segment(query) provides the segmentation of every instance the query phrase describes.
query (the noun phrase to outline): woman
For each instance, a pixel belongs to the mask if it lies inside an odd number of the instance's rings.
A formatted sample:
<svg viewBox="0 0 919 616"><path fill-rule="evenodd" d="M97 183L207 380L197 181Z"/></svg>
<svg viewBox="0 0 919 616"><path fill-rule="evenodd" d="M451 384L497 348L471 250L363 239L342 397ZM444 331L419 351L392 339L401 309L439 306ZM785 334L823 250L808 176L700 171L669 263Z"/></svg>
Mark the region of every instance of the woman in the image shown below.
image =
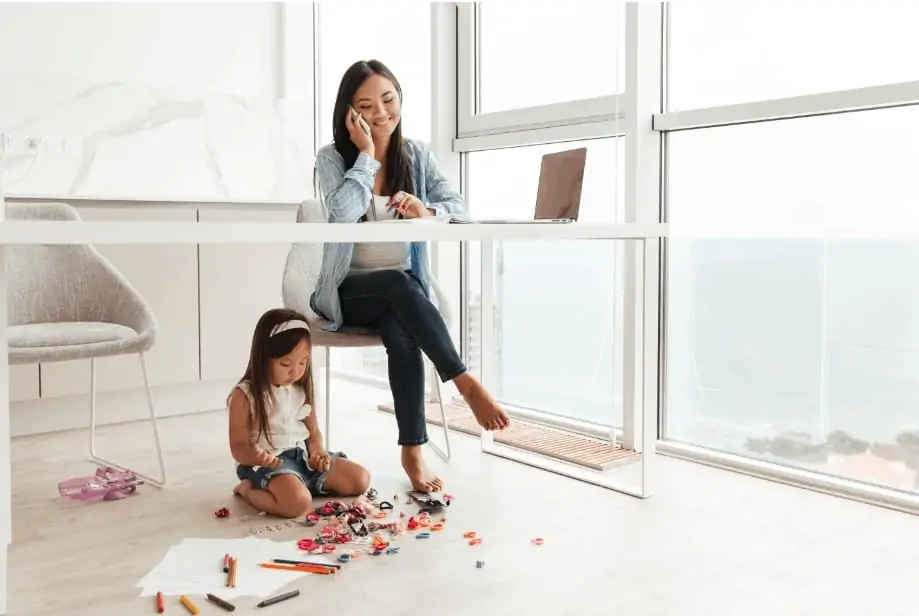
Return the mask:
<svg viewBox="0 0 919 616"><path fill-rule="evenodd" d="M452 380L484 430L504 429L509 418L461 360L439 311L430 300L430 275L426 242L364 244L326 243L321 271L310 302L313 309L329 321L327 329L337 330L344 325L377 328L387 352L389 378L399 432L402 464L414 489L429 492L442 490L443 482L430 471L422 458L422 446L428 441L425 412L425 382L422 352L430 358L443 382ZM392 72L378 60L355 62L342 77L333 113L333 142L317 152L316 169L320 192L331 223L351 223L397 216L410 219L442 214L465 214L466 206L461 196L450 187L431 151L420 142L403 138L401 128L401 87Z"/></svg>

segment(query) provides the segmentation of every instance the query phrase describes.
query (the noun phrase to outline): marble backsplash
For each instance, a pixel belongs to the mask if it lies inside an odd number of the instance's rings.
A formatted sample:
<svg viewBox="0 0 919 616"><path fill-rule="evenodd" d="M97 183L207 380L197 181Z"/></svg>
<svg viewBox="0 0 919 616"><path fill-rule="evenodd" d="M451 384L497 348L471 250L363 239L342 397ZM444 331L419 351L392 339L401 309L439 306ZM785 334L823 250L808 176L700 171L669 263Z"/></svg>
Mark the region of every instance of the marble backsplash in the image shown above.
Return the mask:
<svg viewBox="0 0 919 616"><path fill-rule="evenodd" d="M297 201L312 195L313 125L310 101L287 100L231 95L188 95L121 81L85 87L76 81L68 88L67 78L0 74L3 95L0 99L0 133L8 149L0 164L3 192L9 196L76 197L112 199L236 201ZM37 144L32 152L22 144Z"/></svg>

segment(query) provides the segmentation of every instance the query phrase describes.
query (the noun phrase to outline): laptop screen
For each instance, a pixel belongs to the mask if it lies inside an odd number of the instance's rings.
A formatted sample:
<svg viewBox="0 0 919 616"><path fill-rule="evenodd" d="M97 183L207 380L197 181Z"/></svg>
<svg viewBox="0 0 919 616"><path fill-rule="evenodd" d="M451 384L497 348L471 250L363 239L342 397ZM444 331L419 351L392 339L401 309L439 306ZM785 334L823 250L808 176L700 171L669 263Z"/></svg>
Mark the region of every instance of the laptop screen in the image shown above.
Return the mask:
<svg viewBox="0 0 919 616"><path fill-rule="evenodd" d="M578 149L547 154L542 157L534 219L564 219L577 220L579 212L587 149Z"/></svg>

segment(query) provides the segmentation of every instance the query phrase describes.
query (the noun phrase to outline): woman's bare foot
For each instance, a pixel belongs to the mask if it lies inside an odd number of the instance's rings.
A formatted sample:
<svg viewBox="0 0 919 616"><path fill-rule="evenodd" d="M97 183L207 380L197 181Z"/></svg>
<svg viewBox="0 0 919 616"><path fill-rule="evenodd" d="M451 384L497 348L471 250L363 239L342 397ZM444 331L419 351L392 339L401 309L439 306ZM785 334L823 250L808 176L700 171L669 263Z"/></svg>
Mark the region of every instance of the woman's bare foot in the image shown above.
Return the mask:
<svg viewBox="0 0 919 616"><path fill-rule="evenodd" d="M509 425L509 418L480 382L467 372L461 375L454 380L458 390L470 408L480 426L489 431L502 430Z"/></svg>
<svg viewBox="0 0 919 616"><path fill-rule="evenodd" d="M248 495L254 487L250 480L244 479L234 488L233 493L238 496L242 498L247 500Z"/></svg>
<svg viewBox="0 0 919 616"><path fill-rule="evenodd" d="M405 471L409 478L413 488L418 491L427 493L440 491L443 487L443 483L441 479L434 474L428 467L425 462L422 455L422 446L404 446L402 449L402 464Z"/></svg>

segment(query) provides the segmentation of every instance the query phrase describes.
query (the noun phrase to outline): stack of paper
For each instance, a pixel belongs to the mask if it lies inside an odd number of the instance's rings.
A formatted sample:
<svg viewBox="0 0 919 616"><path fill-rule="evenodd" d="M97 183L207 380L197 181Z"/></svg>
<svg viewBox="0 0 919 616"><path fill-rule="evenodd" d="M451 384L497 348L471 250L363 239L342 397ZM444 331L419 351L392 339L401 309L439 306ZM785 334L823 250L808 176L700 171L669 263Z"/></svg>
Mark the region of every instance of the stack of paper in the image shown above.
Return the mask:
<svg viewBox="0 0 919 616"><path fill-rule="evenodd" d="M274 559L307 560L315 562L332 562L322 557L312 556L298 549L295 541L277 542L262 538L248 537L232 539L211 539L189 538L170 548L163 559L136 586L142 588L141 597L155 596L158 591L168 595L202 595L209 593L228 599L245 596L263 597L274 594L289 583L309 574L280 570L260 568L258 563L270 563ZM236 588L227 588L227 574L222 571L225 554L237 558Z"/></svg>

